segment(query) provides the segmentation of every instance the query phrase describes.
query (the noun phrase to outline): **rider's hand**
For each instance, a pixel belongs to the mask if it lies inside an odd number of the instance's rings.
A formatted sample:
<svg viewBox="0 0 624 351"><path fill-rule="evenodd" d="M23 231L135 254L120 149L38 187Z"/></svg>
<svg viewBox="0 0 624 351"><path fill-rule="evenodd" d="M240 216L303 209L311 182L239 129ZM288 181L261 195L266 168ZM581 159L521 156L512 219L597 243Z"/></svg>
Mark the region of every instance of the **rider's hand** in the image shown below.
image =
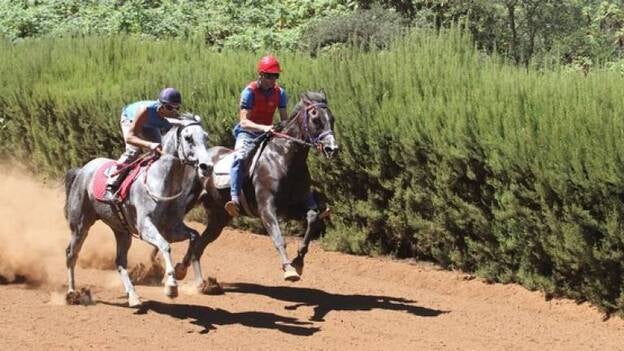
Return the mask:
<svg viewBox="0 0 624 351"><path fill-rule="evenodd" d="M152 142L151 144L150 142L149 149L151 150L160 153L162 153L162 147L160 143Z"/></svg>
<svg viewBox="0 0 624 351"><path fill-rule="evenodd" d="M269 133L274 131L274 127L273 125L269 125L264 127L264 131L265 133Z"/></svg>
<svg viewBox="0 0 624 351"><path fill-rule="evenodd" d="M282 131L285 125L285 122L281 121L280 122L276 122L273 126L273 131L280 132Z"/></svg>

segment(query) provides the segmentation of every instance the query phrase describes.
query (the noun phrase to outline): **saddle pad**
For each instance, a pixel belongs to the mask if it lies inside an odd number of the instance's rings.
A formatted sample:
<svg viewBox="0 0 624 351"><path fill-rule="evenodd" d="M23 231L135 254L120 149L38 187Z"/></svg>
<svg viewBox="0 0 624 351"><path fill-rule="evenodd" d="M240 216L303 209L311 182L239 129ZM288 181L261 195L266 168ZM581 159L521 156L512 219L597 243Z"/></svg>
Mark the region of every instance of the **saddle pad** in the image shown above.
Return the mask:
<svg viewBox="0 0 624 351"><path fill-rule="evenodd" d="M227 174L229 177L231 167L233 162L235 153L231 152L216 163L214 167L213 171L215 175L222 175Z"/></svg>
<svg viewBox="0 0 624 351"><path fill-rule="evenodd" d="M226 189L230 187L230 171L234 158L234 152L231 152L216 163L213 170L213 183L216 189Z"/></svg>
<svg viewBox="0 0 624 351"><path fill-rule="evenodd" d="M96 200L103 202L106 191L106 186L109 175L115 170L116 161L110 160L101 165L96 172L94 178L92 185L92 191ZM132 166L132 168L127 176L123 180L117 191L117 196L120 202L124 202L129 193L131 186L138 176L144 162L140 162Z"/></svg>
<svg viewBox="0 0 624 351"><path fill-rule="evenodd" d="M214 186L218 189L224 189L230 187L230 171L234 158L235 152L231 152L216 163L213 170L213 180ZM253 149L253 153L254 153L251 164L247 170L242 170L247 174L253 174L259 158L264 148L267 144L268 139L264 139L258 146Z"/></svg>
<svg viewBox="0 0 624 351"><path fill-rule="evenodd" d="M103 201L104 196L106 192L106 185L109 173L112 168L116 163L116 162L112 160L108 160L99 167L95 173L93 180L92 187L92 191L96 200Z"/></svg>

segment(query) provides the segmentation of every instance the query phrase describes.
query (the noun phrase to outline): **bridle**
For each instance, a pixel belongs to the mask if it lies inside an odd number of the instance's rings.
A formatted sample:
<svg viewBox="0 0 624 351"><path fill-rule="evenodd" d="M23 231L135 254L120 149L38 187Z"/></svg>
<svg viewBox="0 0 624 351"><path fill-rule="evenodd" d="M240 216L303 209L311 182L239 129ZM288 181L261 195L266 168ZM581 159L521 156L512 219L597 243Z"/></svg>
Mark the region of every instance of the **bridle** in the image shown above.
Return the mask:
<svg viewBox="0 0 624 351"><path fill-rule="evenodd" d="M328 105L323 102L304 102L305 106L299 111L294 119L296 122L301 118L299 118L303 113L301 127L304 133L305 139L296 138L284 133L275 131L271 131L271 134L297 143L321 151L322 147L321 140L329 135L333 135L333 131L331 129L325 131L314 137L311 134L309 130L309 115L310 111L314 111L320 108L328 109Z"/></svg>
<svg viewBox="0 0 624 351"><path fill-rule="evenodd" d="M181 142L182 135L181 134L182 130L187 127L197 125L202 125L198 122L194 122L186 124L179 124L176 132L175 145L175 150L183 157L179 157L172 155L168 155L177 159L185 165L190 166L197 168L199 160L190 161L187 153L184 146L184 143ZM184 188L178 194L171 196L160 196L152 192L149 188L147 181L147 177L150 166L157 157L153 157L155 158L148 164L144 174L143 183L148 194L153 199L158 202L170 201L175 199L182 195Z"/></svg>

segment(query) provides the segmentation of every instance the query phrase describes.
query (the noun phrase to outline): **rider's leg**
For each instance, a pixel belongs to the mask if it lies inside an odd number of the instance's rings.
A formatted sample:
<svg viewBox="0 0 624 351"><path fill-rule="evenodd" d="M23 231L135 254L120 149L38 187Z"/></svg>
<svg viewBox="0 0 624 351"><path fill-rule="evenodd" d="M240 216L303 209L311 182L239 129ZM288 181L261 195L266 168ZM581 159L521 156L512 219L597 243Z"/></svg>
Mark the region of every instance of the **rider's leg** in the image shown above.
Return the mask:
<svg viewBox="0 0 624 351"><path fill-rule="evenodd" d="M116 201L116 191L128 170L117 174L108 178L106 186L106 192L105 199L109 201ZM121 165L130 163L136 160L140 153L140 148L126 143L125 146L125 152L117 161L117 165L113 172L117 172ZM125 138L132 123L129 119L122 115L120 123L123 137Z"/></svg>
<svg viewBox="0 0 624 351"><path fill-rule="evenodd" d="M129 170L130 169L126 169L121 172L114 175L108 177L106 185L106 199L116 200L116 192ZM130 145L126 145L126 150L122 156L117 160L117 164L113 172L117 172L124 165L128 164L134 161L139 157L140 149Z"/></svg>
<svg viewBox="0 0 624 351"><path fill-rule="evenodd" d="M255 137L251 134L242 131L238 133L235 145L235 155L230 172L231 192L231 200L226 203L225 208L230 216L235 217L239 215L239 205L240 203L239 198L241 190L243 168L243 161L249 151L254 145L253 141Z"/></svg>

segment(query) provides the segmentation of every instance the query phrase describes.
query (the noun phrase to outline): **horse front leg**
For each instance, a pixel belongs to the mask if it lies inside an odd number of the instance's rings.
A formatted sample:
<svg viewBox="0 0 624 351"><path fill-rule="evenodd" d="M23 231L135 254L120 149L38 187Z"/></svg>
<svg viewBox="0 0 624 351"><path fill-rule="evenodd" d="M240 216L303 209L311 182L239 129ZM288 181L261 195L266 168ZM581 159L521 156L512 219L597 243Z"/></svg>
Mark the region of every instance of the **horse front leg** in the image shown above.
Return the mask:
<svg viewBox="0 0 624 351"><path fill-rule="evenodd" d="M170 244L167 242L149 217L145 217L140 223L141 223L139 230L142 239L157 247L163 256L165 264L165 295L172 298L178 296L178 288L174 273L174 268L172 262Z"/></svg>
<svg viewBox="0 0 624 351"><path fill-rule="evenodd" d="M281 265L284 272L284 278L285 280L294 282L299 280L300 276L292 265L288 257L286 249L286 245L281 232L276 214L276 208L272 200L272 197L266 196L264 201L259 201L260 217L265 228L270 235L275 246L282 261Z"/></svg>
<svg viewBox="0 0 624 351"><path fill-rule="evenodd" d="M302 275L303 270L304 266L304 257L308 251L308 247L310 242L312 238L317 236L323 228L323 219L319 215L319 211L315 209L309 209L306 215L307 226L306 231L304 237L299 246L296 258L292 260L292 265L296 270L299 275Z"/></svg>
<svg viewBox="0 0 624 351"><path fill-rule="evenodd" d="M208 224L204 231L194 242L190 242L186 253L182 261L175 266L176 276L179 280L178 272L183 272L185 276L188 265L192 265L195 278L195 286L200 293L213 295L216 294L222 294L223 290L216 279L209 278L205 281L201 270L200 259L207 245L217 239L220 235L223 229L231 219L222 208L206 211L208 215Z"/></svg>

